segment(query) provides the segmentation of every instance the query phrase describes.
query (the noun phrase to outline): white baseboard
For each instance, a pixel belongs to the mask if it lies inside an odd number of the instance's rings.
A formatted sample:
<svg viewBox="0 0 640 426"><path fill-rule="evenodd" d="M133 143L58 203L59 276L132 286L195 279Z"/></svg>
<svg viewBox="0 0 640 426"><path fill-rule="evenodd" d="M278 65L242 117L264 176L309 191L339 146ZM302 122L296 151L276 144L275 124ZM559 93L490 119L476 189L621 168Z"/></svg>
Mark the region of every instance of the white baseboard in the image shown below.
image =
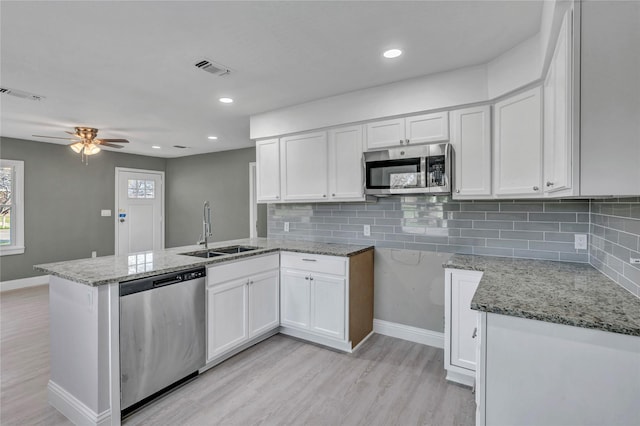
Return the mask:
<svg viewBox="0 0 640 426"><path fill-rule="evenodd" d="M0 292L31 287L35 286L46 285L49 283L49 275L44 275L42 276L38 276L1 282L0 283Z"/></svg>
<svg viewBox="0 0 640 426"><path fill-rule="evenodd" d="M76 425L99 426L108 426L111 422L111 414L110 410L106 410L99 414L96 413L64 389L51 380L48 383L48 398L50 404L64 415Z"/></svg>
<svg viewBox="0 0 640 426"><path fill-rule="evenodd" d="M374 332L384 335L414 342L438 348L444 348L444 333L414 327L402 324L385 321L384 320L374 319L373 324Z"/></svg>

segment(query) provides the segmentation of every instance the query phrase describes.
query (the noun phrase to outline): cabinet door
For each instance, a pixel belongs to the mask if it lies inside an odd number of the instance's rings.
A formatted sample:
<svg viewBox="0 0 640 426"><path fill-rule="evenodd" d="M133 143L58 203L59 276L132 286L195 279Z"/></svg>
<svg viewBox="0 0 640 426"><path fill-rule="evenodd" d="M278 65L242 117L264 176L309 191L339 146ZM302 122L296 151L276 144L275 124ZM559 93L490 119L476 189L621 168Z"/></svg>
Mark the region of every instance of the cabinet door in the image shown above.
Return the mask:
<svg viewBox="0 0 640 426"><path fill-rule="evenodd" d="M344 278L335 277L317 274L313 274L310 278L311 282L312 296L311 298L312 302L311 314L312 312L311 328L314 332L332 337L338 339L343 340L345 336L345 300L346 282Z"/></svg>
<svg viewBox="0 0 640 426"><path fill-rule="evenodd" d="M310 322L310 299L311 295L309 274L301 271L283 270L281 274L281 325L304 329L308 329Z"/></svg>
<svg viewBox="0 0 640 426"><path fill-rule="evenodd" d="M411 144L427 143L445 141L449 140L449 130L448 111L443 112L407 117L405 120L405 129L406 143Z"/></svg>
<svg viewBox="0 0 640 426"><path fill-rule="evenodd" d="M247 314L247 277L207 288L207 356L208 360L240 344L248 339Z"/></svg>
<svg viewBox="0 0 640 426"><path fill-rule="evenodd" d="M287 201L311 201L326 200L328 191L328 161L327 132L320 132L281 138L282 190L282 198Z"/></svg>
<svg viewBox="0 0 640 426"><path fill-rule="evenodd" d="M279 307L280 303L279 292L279 275L277 270L253 276L249 278L249 338L253 337L278 326L279 324Z"/></svg>
<svg viewBox="0 0 640 426"><path fill-rule="evenodd" d="M494 194L500 196L542 196L540 188L542 177L542 128L541 105L541 89L537 87L529 90L496 103L494 109Z"/></svg>
<svg viewBox="0 0 640 426"><path fill-rule="evenodd" d="M453 111L451 115L452 126L451 143L453 148L455 161L455 188L453 192L453 198L459 199L470 198L483 198L491 195L491 165L490 106L483 106Z"/></svg>
<svg viewBox="0 0 640 426"><path fill-rule="evenodd" d="M278 139L270 139L256 142L256 148L257 200L259 202L272 202L280 200L280 152L279 148L280 144Z"/></svg>
<svg viewBox="0 0 640 426"><path fill-rule="evenodd" d="M336 201L345 200L355 201L364 199L363 182L363 155L362 126L351 126L344 128L336 129L329 131L328 135L329 159L329 198Z"/></svg>
<svg viewBox="0 0 640 426"><path fill-rule="evenodd" d="M379 121L366 124L366 144L367 150L373 150L380 149L392 146L399 146L404 143L405 135L405 119L403 118Z"/></svg>
<svg viewBox="0 0 640 426"><path fill-rule="evenodd" d="M450 292L451 296L450 319L450 363L453 365L475 371L476 365L477 350L475 338L477 334L478 313L470 309L471 301L479 283L478 275L474 273L468 273L464 271L456 272L451 273L451 287Z"/></svg>
<svg viewBox="0 0 640 426"><path fill-rule="evenodd" d="M561 29L552 60L544 84L544 189L545 193L551 193L572 188L572 134L571 130L572 116L571 99L572 95L571 84L571 11L567 11L564 17Z"/></svg>

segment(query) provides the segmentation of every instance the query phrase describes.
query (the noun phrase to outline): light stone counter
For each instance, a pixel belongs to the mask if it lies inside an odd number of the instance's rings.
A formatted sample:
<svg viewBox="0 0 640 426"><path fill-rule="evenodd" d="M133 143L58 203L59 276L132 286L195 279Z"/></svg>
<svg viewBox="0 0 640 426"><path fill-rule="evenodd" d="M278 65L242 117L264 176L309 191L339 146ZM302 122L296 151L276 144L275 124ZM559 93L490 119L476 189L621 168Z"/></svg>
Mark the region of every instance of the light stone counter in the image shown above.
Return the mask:
<svg viewBox="0 0 640 426"><path fill-rule="evenodd" d="M636 336L640 336L640 300L588 264L466 255L453 255L443 267L457 269L483 271L483 275L471 303L471 308L480 311L574 326Z"/></svg>
<svg viewBox="0 0 640 426"><path fill-rule="evenodd" d="M140 253L123 256L108 256L36 265L34 269L40 271L76 282L92 286L99 286L109 283L126 281L139 278L184 270L278 251L289 251L334 256L349 257L374 248L373 246L368 246L276 240L261 238L254 239L242 239L211 243L208 250L238 245L257 247L261 249L252 251L209 258L202 258L181 254L205 250L203 245L187 246Z"/></svg>

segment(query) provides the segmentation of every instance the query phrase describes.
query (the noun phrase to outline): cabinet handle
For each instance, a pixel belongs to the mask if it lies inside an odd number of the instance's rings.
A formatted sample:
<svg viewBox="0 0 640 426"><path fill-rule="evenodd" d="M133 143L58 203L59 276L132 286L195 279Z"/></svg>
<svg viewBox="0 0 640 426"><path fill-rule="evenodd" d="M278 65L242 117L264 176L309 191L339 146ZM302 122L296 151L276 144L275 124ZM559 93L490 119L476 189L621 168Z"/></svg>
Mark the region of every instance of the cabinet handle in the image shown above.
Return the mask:
<svg viewBox="0 0 640 426"><path fill-rule="evenodd" d="M402 145L404 145L404 141L402 138L400 141L401 146Z"/></svg>
<svg viewBox="0 0 640 426"><path fill-rule="evenodd" d="M538 191L539 189L539 187L538 186L534 186L533 189L534 191Z"/></svg>
<svg viewBox="0 0 640 426"><path fill-rule="evenodd" d="M409 138L408 140L407 138L405 141L405 144L409 144L410 142Z"/></svg>
<svg viewBox="0 0 640 426"><path fill-rule="evenodd" d="M554 183L550 181L548 181L547 183L546 181L546 186L549 187L554 185Z"/></svg>
<svg viewBox="0 0 640 426"><path fill-rule="evenodd" d="M318 259L314 259L304 258L301 260L311 262L316 262L317 260Z"/></svg>
<svg viewBox="0 0 640 426"><path fill-rule="evenodd" d="M477 328L478 327L474 328L472 335L472 338L476 338L477 336Z"/></svg>

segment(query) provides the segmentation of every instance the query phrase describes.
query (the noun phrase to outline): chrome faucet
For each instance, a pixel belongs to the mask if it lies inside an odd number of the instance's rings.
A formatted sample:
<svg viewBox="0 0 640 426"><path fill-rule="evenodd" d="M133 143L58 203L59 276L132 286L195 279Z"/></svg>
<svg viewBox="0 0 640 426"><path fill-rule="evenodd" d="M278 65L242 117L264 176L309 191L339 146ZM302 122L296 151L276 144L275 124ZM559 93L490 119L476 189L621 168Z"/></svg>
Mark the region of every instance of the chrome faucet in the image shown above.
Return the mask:
<svg viewBox="0 0 640 426"><path fill-rule="evenodd" d="M198 244L204 244L205 249L208 249L208 237L212 237L211 214L211 210L209 201L205 201L203 208L203 226L201 239L198 242Z"/></svg>

